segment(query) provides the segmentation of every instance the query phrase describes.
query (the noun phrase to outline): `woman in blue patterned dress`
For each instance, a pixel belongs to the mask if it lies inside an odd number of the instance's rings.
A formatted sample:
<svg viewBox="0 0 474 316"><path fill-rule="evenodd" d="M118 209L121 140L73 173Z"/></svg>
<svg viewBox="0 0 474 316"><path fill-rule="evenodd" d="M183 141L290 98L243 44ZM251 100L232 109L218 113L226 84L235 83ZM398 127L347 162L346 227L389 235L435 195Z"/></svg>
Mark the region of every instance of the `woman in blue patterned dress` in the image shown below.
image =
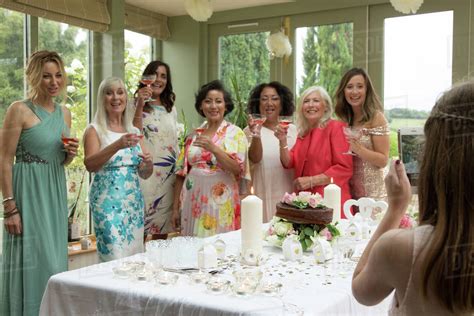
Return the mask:
<svg viewBox="0 0 474 316"><path fill-rule="evenodd" d="M97 102L97 110L93 121L87 129L84 136L85 157L84 162L87 170L94 173L93 180L90 191L90 202L97 241L97 248L101 261L108 261L132 255L143 251L144 221L144 202L139 183L139 177L148 178L152 172L152 161L150 155L143 146L139 130L132 126L133 109L127 107L127 95L124 83L121 79L112 77L104 80L99 87Z"/></svg>

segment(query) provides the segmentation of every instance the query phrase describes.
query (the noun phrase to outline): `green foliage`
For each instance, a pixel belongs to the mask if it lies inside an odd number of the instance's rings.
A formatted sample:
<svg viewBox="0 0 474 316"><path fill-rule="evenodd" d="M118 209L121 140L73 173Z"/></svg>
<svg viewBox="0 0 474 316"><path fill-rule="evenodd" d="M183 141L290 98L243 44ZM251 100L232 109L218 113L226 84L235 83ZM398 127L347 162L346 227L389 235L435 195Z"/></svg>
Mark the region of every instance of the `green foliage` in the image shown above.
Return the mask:
<svg viewBox="0 0 474 316"><path fill-rule="evenodd" d="M242 128L246 126L246 101L252 88L258 84L269 81L270 77L270 63L265 42L269 32L263 32L259 33L253 33L223 36L219 38L220 50L220 75L219 75L225 86L231 89L235 102L235 110L227 116L227 119Z"/></svg>
<svg viewBox="0 0 474 316"><path fill-rule="evenodd" d="M304 72L302 79L302 85L297 93L300 94L310 86L317 85L324 87L330 95L334 94L343 72L344 73L352 67L353 37L353 28L352 23L344 23L340 24L326 25L307 28L307 35L304 44L303 60Z"/></svg>
<svg viewBox="0 0 474 316"><path fill-rule="evenodd" d="M0 8L0 95L0 120L2 124L6 110L10 104L17 100L23 99L24 92L23 87L23 74L24 70L23 59L23 27L24 15L16 12Z"/></svg>
<svg viewBox="0 0 474 316"><path fill-rule="evenodd" d="M230 77L231 84L231 88L234 99L234 110L227 115L227 120L238 126L243 129L247 124L246 103L242 97L241 92L237 78L235 74L231 74Z"/></svg>
<svg viewBox="0 0 474 316"><path fill-rule="evenodd" d="M124 80L129 98L133 98L133 95L137 88L142 74L148 62L145 57L145 56L149 55L149 52L143 51L138 57L131 55L128 49L132 44L127 41L125 43L126 50L125 48L125 76Z"/></svg>
<svg viewBox="0 0 474 316"><path fill-rule="evenodd" d="M402 118L405 119L413 119L426 120L428 117L430 113L429 111L417 110L410 109L404 108L392 108L394 109L386 110L385 113L386 117L392 119Z"/></svg>

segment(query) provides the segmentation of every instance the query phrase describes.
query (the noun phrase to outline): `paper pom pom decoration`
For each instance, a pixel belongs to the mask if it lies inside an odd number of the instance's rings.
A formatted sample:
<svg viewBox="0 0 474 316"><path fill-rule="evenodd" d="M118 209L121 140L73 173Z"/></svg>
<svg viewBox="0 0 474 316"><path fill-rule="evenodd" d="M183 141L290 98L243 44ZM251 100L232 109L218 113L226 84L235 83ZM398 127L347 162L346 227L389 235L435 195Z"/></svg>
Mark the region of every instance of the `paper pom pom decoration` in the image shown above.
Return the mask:
<svg viewBox="0 0 474 316"><path fill-rule="evenodd" d="M405 14L416 13L417 11L421 6L423 2L423 0L390 0L391 3L395 10Z"/></svg>
<svg viewBox="0 0 474 316"><path fill-rule="evenodd" d="M292 47L288 37L282 32L284 31L279 31L279 32L269 35L269 36L266 41L266 45L268 49L270 54L270 58L277 57L279 57L290 56L292 52Z"/></svg>
<svg viewBox="0 0 474 316"><path fill-rule="evenodd" d="M213 14L213 10L212 5L210 0L185 0L184 4L187 12L194 20L201 22L207 21L211 16Z"/></svg>

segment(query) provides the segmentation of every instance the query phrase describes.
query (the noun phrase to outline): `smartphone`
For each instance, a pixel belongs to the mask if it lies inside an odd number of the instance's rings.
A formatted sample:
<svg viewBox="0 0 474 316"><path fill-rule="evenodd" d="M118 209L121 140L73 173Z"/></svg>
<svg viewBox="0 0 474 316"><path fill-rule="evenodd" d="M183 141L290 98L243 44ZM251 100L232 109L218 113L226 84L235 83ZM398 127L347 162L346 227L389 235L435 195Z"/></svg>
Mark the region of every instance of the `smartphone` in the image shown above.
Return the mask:
<svg viewBox="0 0 474 316"><path fill-rule="evenodd" d="M419 174L419 165L424 143L424 136L423 127L404 127L399 129L398 130L398 146L399 154L400 158L404 164L408 178L412 187L417 187L417 183Z"/></svg>

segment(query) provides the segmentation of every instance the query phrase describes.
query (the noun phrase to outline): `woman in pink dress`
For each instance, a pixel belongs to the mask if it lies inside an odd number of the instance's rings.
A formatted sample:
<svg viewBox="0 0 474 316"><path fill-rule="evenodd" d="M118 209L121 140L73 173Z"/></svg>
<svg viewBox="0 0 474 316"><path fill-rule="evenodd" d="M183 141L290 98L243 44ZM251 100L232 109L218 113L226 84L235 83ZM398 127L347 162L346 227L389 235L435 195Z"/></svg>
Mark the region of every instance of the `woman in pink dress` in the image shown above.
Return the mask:
<svg viewBox="0 0 474 316"><path fill-rule="evenodd" d="M304 91L299 100L296 113L297 119L298 137L294 146L289 151L286 134L286 128L280 125L276 128L275 135L280 141L280 158L282 165L286 168L294 168L294 186L297 191L309 191L323 195L324 187L332 181L341 188L341 210L345 201L351 198L349 187L349 181L352 175L353 168L351 155L345 155L349 148L343 130L345 123L330 119L333 111L331 99L324 88L317 86L313 86Z"/></svg>
<svg viewBox="0 0 474 316"><path fill-rule="evenodd" d="M389 144L389 129L387 121L384 116L381 102L374 89L370 79L365 71L360 68L353 68L346 73L342 78L336 93L336 101L335 112L340 119L348 124L352 131L355 131L357 136L348 138L352 152L355 154L353 158L354 167L353 176L350 182L352 196L356 199L363 197L369 197L378 200L386 198L386 193L383 181L384 171L388 161L390 145Z"/></svg>
<svg viewBox="0 0 474 316"><path fill-rule="evenodd" d="M239 181L247 174L246 161L248 144L244 132L238 127L224 120L224 116L233 109L232 98L217 79L201 87L196 97L195 107L199 114L207 119L198 130L187 138L185 148L180 154L177 164L177 173L172 219L172 223L176 229L181 228L182 235L205 237L220 233L240 229L240 210Z"/></svg>

